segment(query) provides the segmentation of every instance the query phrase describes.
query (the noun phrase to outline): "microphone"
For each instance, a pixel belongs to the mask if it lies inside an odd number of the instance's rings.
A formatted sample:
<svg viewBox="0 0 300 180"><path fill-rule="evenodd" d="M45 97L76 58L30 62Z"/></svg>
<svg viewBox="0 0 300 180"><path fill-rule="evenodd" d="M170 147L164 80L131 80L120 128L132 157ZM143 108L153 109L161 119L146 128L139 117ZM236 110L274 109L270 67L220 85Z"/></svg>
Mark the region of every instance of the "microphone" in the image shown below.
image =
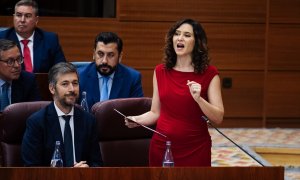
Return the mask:
<svg viewBox="0 0 300 180"><path fill-rule="evenodd" d="M262 166L265 167L265 165L264 165L253 156L246 151L240 146L237 144L232 140L224 134L217 128L213 125L212 124L206 116L202 116L202 119L207 122L208 125L212 127L220 133L220 134L231 142L241 150L249 156L258 163Z"/></svg>

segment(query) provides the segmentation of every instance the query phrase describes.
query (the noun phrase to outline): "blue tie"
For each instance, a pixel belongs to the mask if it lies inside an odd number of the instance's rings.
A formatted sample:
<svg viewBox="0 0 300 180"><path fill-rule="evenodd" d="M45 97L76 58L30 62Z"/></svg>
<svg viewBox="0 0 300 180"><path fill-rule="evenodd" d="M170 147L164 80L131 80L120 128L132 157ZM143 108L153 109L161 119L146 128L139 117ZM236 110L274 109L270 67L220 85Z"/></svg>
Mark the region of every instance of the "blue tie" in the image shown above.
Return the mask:
<svg viewBox="0 0 300 180"><path fill-rule="evenodd" d="M101 91L101 94L100 101L108 100L109 99L108 94L108 84L109 76L105 77L107 76L102 76L103 80Z"/></svg>
<svg viewBox="0 0 300 180"><path fill-rule="evenodd" d="M7 82L5 82L2 86L2 93L0 97L1 102L0 107L0 111L3 111L5 107L9 105L10 104L9 101L8 95L8 91L10 84Z"/></svg>
<svg viewBox="0 0 300 180"><path fill-rule="evenodd" d="M72 135L69 121L70 121L71 116L69 115L65 115L67 116L62 116L65 121L64 138L64 142L65 164L66 167L72 167L74 166L73 149Z"/></svg>

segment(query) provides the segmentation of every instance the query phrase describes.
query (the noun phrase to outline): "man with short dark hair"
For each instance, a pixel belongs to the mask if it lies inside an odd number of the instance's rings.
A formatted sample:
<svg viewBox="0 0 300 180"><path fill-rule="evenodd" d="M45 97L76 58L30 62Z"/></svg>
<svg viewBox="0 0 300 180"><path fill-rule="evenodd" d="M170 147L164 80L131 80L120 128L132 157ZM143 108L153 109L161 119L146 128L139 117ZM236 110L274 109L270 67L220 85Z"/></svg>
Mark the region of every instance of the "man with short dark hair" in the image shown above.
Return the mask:
<svg viewBox="0 0 300 180"><path fill-rule="evenodd" d="M80 76L80 91L87 91L87 101L90 109L96 102L104 101L109 99L124 98L139 97L143 97L143 93L141 79L141 73L134 69L124 65L120 63L122 57L122 53L123 43L121 38L116 34L112 32L101 32L95 39L93 58L94 62L93 62L86 66L78 69Z"/></svg>
<svg viewBox="0 0 300 180"><path fill-rule="evenodd" d="M73 64L61 62L53 66L48 73L49 89L53 97L54 102L50 103L49 105L33 114L27 119L26 129L22 143L22 156L25 166L50 166L51 159L55 148L56 141L63 142L60 151L62 155L63 163L64 167L88 167L103 166L100 149L98 142L96 127L96 121L94 116L78 107L74 106L79 94L79 87L78 76L76 68Z"/></svg>
<svg viewBox="0 0 300 180"><path fill-rule="evenodd" d="M36 83L34 74L26 72L21 70L21 66L23 61L20 51L18 48L16 43L10 40L0 39L0 111L3 111L5 107L11 104L20 102L35 101L40 100L40 94Z"/></svg>
<svg viewBox="0 0 300 180"><path fill-rule="evenodd" d="M24 58L24 63L22 66L22 68L29 72L40 73L48 73L49 69L55 64L59 62L66 62L65 57L61 47L59 43L58 36L54 33L50 32L46 32L36 26L39 20L38 11L38 6L36 2L31 0L22 0L17 2L15 6L15 11L13 17L14 23L14 27L8 29L0 32L0 38L10 39L17 42L18 46L21 50Z"/></svg>

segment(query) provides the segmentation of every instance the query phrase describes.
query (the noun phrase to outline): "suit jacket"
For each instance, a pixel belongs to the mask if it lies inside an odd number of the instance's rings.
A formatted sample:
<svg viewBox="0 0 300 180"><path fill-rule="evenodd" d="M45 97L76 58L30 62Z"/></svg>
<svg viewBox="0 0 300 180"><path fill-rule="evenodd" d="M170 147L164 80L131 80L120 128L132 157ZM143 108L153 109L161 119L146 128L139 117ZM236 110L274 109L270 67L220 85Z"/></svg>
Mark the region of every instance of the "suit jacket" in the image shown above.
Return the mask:
<svg viewBox="0 0 300 180"><path fill-rule="evenodd" d="M58 36L54 33L50 32L46 32L36 27L34 35L33 50L33 59L34 67L33 72L36 73L48 73L49 69L55 64L59 62L65 62L66 60L64 54L60 45L59 42ZM3 31L0 31L0 39L7 39L15 41L18 45L19 49L21 47L14 28L13 27ZM24 66L24 62L21 68L25 69Z"/></svg>
<svg viewBox="0 0 300 180"><path fill-rule="evenodd" d="M112 86L109 97L109 99L123 98L138 97L144 97L143 93L141 79L141 73L131 68L121 64L118 64L114 76ZM78 69L79 74L80 78L79 77L80 85L80 92L85 91L87 92L87 101L90 109L95 103L100 101L99 81L96 68L95 61L86 66ZM79 99L81 100L81 96Z"/></svg>
<svg viewBox="0 0 300 180"><path fill-rule="evenodd" d="M41 100L41 98L39 90L35 79L35 75L32 73L27 72L25 71L21 71L19 78L17 80L13 80L12 82L11 95L11 102L12 104L14 103L23 102L36 101Z"/></svg>
<svg viewBox="0 0 300 180"><path fill-rule="evenodd" d="M49 104L49 105L33 114L27 119L26 125L26 129L25 133L23 137L22 146L22 156L25 166L50 166L51 159L55 148L55 142L58 141L63 142L61 130L57 113L54 106L53 102ZM100 149L98 142L96 127L96 121L94 117L90 114L75 106L74 109L74 136L75 156L77 162L83 161L87 161L87 164L92 167L97 166L102 166L103 164ZM64 152L63 143L61 143L62 145L60 149L64 162Z"/></svg>

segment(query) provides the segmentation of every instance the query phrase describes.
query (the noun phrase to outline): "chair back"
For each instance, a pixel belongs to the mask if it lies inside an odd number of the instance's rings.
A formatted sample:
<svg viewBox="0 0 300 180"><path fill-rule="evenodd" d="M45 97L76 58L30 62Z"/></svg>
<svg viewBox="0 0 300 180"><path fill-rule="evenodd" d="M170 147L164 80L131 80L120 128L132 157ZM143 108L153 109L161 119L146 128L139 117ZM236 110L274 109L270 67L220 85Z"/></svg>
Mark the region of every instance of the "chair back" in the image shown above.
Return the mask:
<svg viewBox="0 0 300 180"><path fill-rule="evenodd" d="M88 61L72 61L71 63L76 66L77 70L79 68L82 68L90 64L92 62Z"/></svg>
<svg viewBox="0 0 300 180"><path fill-rule="evenodd" d="M117 167L128 166L148 166L149 143L152 136L152 132L142 127L129 128L125 125L124 118L113 109L116 109L121 112L127 116L139 115L146 112L150 110L151 106L151 98L145 97L141 98L125 98L109 100L101 102L94 104L91 111L95 116L97 121L99 141L101 151L103 160L105 166Z"/></svg>
<svg viewBox="0 0 300 180"><path fill-rule="evenodd" d="M41 97L42 100L45 101L51 101L53 100L51 92L49 91L48 74L49 73L35 73L35 77L39 90Z"/></svg>
<svg viewBox="0 0 300 180"><path fill-rule="evenodd" d="M23 166L21 155L21 145L23 137L26 127L26 121L29 116L33 113L46 106L51 102L49 101L38 101L34 102L24 102L12 104L6 107L3 112L1 116L0 123L0 142L1 140L0 148L2 161L1 159L1 165L7 167L12 167Z"/></svg>

